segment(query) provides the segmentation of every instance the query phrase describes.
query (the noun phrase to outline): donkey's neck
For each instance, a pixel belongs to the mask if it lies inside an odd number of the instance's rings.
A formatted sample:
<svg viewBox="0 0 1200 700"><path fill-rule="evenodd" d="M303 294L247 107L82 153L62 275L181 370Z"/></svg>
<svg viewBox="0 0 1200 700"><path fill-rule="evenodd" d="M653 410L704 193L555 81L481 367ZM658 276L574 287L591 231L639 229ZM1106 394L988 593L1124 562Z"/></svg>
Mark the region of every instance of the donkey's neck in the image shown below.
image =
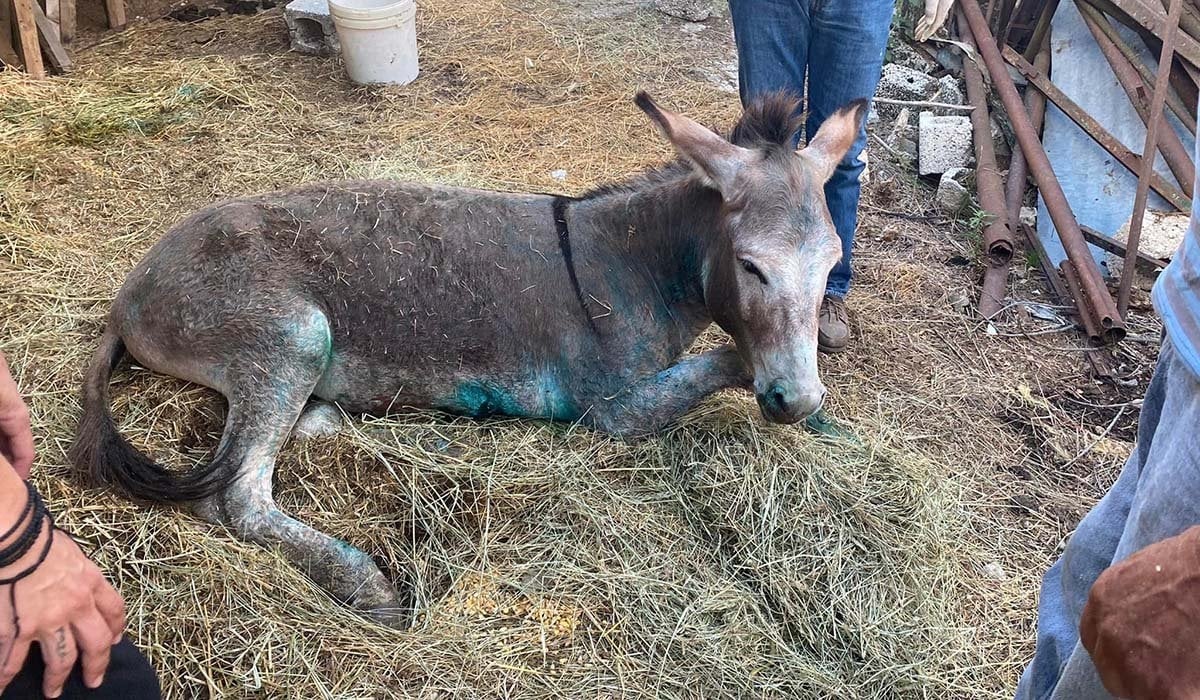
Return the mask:
<svg viewBox="0 0 1200 700"><path fill-rule="evenodd" d="M668 312L677 341L686 348L711 321L704 299L703 268L708 248L716 233L721 202L719 194L684 176L674 179L644 183L626 190L617 190L589 197L571 204L570 229L585 232L599 250L608 250L634 272L642 272L652 281L659 301Z"/></svg>

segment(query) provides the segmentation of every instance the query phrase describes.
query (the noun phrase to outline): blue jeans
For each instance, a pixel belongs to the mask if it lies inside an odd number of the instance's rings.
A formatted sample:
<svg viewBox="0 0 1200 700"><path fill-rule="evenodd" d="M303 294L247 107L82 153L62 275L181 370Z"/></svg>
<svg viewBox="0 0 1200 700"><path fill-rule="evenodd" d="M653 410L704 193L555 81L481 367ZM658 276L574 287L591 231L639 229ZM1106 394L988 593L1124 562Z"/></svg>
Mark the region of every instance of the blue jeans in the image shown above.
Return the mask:
<svg viewBox="0 0 1200 700"><path fill-rule="evenodd" d="M783 90L804 96L806 72L808 77L806 139L811 139L825 118L853 100L873 97L880 77L895 0L729 0L739 59L739 85L743 106L762 93ZM867 139L865 125L824 189L831 216L842 243L843 256L827 281L827 294L843 298L850 289L852 241L856 227L861 175L864 165L859 159Z"/></svg>
<svg viewBox="0 0 1200 700"><path fill-rule="evenodd" d="M1169 341L1164 342L1154 376L1143 401L1136 447L1111 489L1080 523L1059 560L1046 572L1040 592L1036 655L1021 677L1016 696L1020 700L1058 700L1109 699L1095 668L1079 640L1079 622L1092 584L1106 568L1155 542L1177 535L1200 521L1200 437L1196 429L1200 422L1200 380L1176 354Z"/></svg>

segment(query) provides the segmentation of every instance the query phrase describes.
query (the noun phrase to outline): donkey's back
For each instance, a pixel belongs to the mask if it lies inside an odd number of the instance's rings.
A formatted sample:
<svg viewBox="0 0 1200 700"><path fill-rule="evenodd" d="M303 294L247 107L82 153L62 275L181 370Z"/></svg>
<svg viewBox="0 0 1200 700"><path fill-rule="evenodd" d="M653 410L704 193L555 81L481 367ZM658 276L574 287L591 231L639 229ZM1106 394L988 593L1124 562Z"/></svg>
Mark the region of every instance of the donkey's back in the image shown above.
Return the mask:
<svg viewBox="0 0 1200 700"><path fill-rule="evenodd" d="M325 366L313 393L353 411L376 411L403 406L430 406L476 415L493 412L570 418L552 367L577 328L586 329L577 306L544 303L573 296L559 256L551 196L513 194L385 181L354 181L311 185L296 190L228 201L205 208L172 229L137 267L115 302L110 321L133 355L152 369L181 376L227 393L245 386L245 377L231 381L229 363L276 366L276 353L296 342L324 355Z"/></svg>

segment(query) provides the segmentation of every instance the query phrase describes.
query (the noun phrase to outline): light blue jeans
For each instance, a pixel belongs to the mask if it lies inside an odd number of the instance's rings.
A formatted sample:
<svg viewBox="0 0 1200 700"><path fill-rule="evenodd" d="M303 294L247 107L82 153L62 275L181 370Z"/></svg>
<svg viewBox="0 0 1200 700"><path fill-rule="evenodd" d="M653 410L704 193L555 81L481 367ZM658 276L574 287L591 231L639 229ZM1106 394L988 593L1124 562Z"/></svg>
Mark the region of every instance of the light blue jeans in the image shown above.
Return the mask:
<svg viewBox="0 0 1200 700"><path fill-rule="evenodd" d="M761 93L786 90L802 97L808 75L806 139L810 139L828 116L855 99L872 98L879 82L895 0L729 0L739 59L739 85L743 105ZM825 187L826 200L843 248L842 259L829 276L826 293L843 298L850 289L852 243L857 221L861 174L864 166L859 159L867 140L865 126Z"/></svg>
<svg viewBox="0 0 1200 700"><path fill-rule="evenodd" d="M1112 698L1102 686L1096 670L1079 639L1079 623L1091 586L1104 570L1150 544L1176 535L1200 522L1200 380L1176 354L1169 341L1164 341L1157 366L1142 407L1136 447L1110 491L1081 521L1060 559L1046 572L1041 589L1035 657L1022 676L1015 696L1020 700L1084 700Z"/></svg>

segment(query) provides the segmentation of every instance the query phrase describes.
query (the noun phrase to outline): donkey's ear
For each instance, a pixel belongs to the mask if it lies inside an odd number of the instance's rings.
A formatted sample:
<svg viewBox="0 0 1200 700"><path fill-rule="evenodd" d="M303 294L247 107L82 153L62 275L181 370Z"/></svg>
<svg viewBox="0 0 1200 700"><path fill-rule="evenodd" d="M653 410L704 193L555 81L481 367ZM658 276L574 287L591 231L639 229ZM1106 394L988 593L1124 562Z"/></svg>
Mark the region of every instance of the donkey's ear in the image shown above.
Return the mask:
<svg viewBox="0 0 1200 700"><path fill-rule="evenodd" d="M694 169L725 195L730 193L736 176L740 169L751 160L752 152L733 144L690 118L661 109L645 91L637 93L635 102L657 125L679 154L692 165Z"/></svg>
<svg viewBox="0 0 1200 700"><path fill-rule="evenodd" d="M842 108L826 119L805 148L798 150L799 154L813 162L818 168L823 181L828 179L849 150L860 132L867 110L867 100L862 99L854 101Z"/></svg>

